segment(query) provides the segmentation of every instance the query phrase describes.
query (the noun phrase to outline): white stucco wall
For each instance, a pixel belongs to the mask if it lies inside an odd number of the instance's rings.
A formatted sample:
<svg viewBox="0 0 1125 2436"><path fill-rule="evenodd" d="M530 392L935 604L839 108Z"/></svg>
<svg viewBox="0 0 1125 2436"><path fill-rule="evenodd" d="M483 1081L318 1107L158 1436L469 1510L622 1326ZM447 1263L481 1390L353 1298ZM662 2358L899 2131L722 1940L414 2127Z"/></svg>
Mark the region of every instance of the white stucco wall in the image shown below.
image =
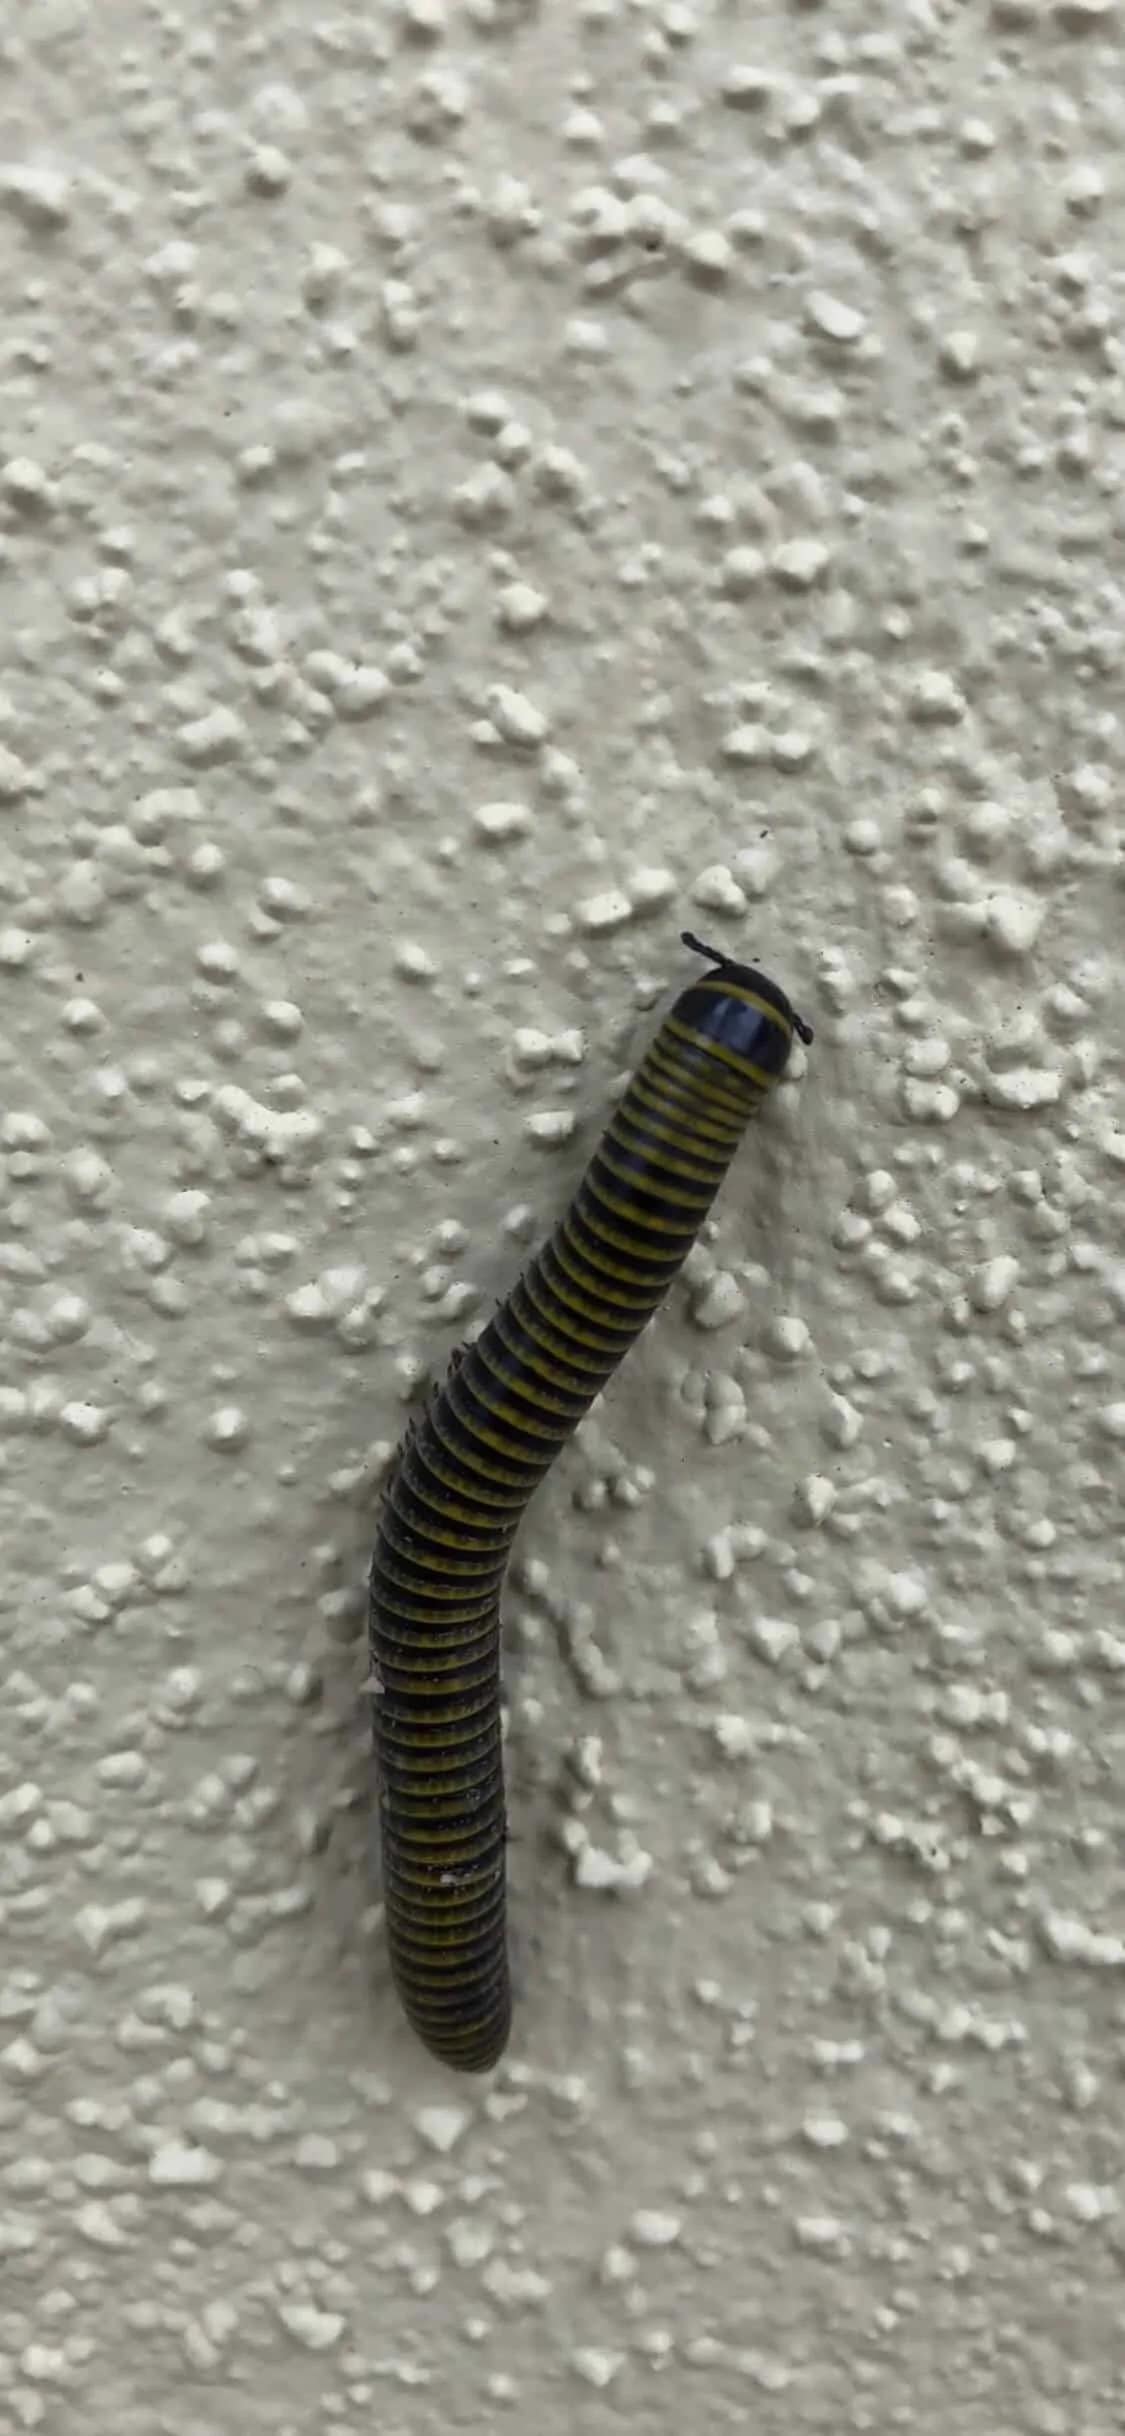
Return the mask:
<svg viewBox="0 0 1125 2436"><path fill-rule="evenodd" d="M0 2428L59 2436L409 2436L476 2428L1111 2436L1122 2428L1123 1729L1122 769L1125 762L1125 10L1114 0L840 0L824 6L405 0L403 6L28 0L0 28L0 1007ZM384 1974L371 1844L362 1595L381 1465L410 1399L562 1206L663 991L687 976L684 921L774 971L818 1031L723 1192L712 1240L532 1509L508 1601L515 2036L491 2082L455 2082L411 2040Z"/></svg>

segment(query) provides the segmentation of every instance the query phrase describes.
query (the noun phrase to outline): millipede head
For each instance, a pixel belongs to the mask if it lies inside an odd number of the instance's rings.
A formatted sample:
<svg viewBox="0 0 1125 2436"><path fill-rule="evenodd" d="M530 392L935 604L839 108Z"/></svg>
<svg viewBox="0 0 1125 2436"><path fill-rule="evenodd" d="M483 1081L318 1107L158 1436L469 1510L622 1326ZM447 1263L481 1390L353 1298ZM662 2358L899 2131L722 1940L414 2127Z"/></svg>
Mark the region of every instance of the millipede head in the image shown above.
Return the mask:
<svg viewBox="0 0 1125 2436"><path fill-rule="evenodd" d="M814 1037L813 1027L796 1012L784 991L755 968L741 963L724 952L704 943L692 932L686 930L680 934L682 943L709 962L721 973L727 973L746 986L757 988L767 997L779 1005L788 1017L797 1036L804 1044L809 1045Z"/></svg>

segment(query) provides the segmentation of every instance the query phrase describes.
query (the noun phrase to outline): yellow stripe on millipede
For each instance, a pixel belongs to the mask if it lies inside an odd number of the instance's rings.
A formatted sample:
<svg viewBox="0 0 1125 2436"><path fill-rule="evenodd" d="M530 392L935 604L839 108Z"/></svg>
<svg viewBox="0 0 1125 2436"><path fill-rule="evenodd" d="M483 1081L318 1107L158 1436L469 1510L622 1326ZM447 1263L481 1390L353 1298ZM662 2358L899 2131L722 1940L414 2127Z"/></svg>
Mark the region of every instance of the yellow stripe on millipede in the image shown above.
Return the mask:
<svg viewBox="0 0 1125 2436"><path fill-rule="evenodd" d="M693 1125L701 1105L707 1119L729 1124L739 1135L745 1121L745 1095L737 1093L728 1083L725 1076L714 1069L709 1073L705 1061L710 1056L710 1047L704 1040L670 1018L668 1023L669 1041L656 1043L644 1064L658 1083L666 1083L669 1095L683 1098L689 1107ZM695 1052L696 1062L689 1065L671 1043L672 1035Z"/></svg>
<svg viewBox="0 0 1125 2436"><path fill-rule="evenodd" d="M585 1331L578 1323L587 1319L604 1322L605 1316L601 1309L588 1308L552 1279L550 1289L552 1308L548 1323L561 1335L568 1331L577 1341L590 1347L603 1347L604 1336ZM622 1347L611 1343L605 1347L605 1363L604 1376L608 1376L622 1358ZM564 1278L570 1274L563 1270Z"/></svg>
<svg viewBox="0 0 1125 2436"><path fill-rule="evenodd" d="M662 1201L692 1212L696 1226L701 1222L714 1195L714 1187L683 1191L669 1186L661 1175L646 1175L643 1168L621 1166L608 1154L612 1136L607 1136L596 1153L598 1167L605 1169L620 1181L650 1193Z"/></svg>
<svg viewBox="0 0 1125 2436"><path fill-rule="evenodd" d="M377 1626L381 1636L398 1644L404 1638L401 1633L387 1631L387 1621L406 1627L411 1635L411 1644L420 1622L433 1620L419 1614L419 1604L416 1599L406 1606L395 1604L381 1581L372 1601ZM491 1594L483 1601L479 1600L453 1612L443 1607L441 1622L443 1629L473 1625L488 1616L496 1604L495 1596Z"/></svg>
<svg viewBox="0 0 1125 2436"><path fill-rule="evenodd" d="M522 1511L538 1479L538 1465L531 1460L526 1461L520 1475L481 1462L476 1454L477 1438L471 1434L460 1413L447 1403L445 1409L460 1438L471 1440L469 1450L460 1444L454 1446L443 1436L438 1424L436 1407L429 1413L428 1420L431 1431L445 1451L473 1474L498 1485L520 1491L518 1511ZM517 1511L515 1504L510 1507L508 1501L486 1498L482 1490L481 1502L505 1511Z"/></svg>
<svg viewBox="0 0 1125 2436"><path fill-rule="evenodd" d="M739 1103L736 1115L726 1115L702 1085L695 1091L686 1083L673 1092L665 1087L662 1075L654 1070L638 1076L623 1097L621 1105L626 1111L635 1102L671 1121L681 1120L685 1137L713 1145L729 1159L738 1147L745 1129L747 1114L747 1096Z"/></svg>
<svg viewBox="0 0 1125 2436"><path fill-rule="evenodd" d="M606 1362L615 1363L621 1353L619 1348L607 1345L597 1361L583 1361L576 1352L561 1320L554 1323L531 1292L530 1272L519 1280L516 1292L495 1316L494 1325L510 1317L523 1335L563 1369L582 1381L582 1391L595 1395L604 1379ZM550 1332L554 1328L553 1337L543 1337L535 1321ZM499 1324L498 1331L506 1345L510 1342L504 1335L503 1326Z"/></svg>
<svg viewBox="0 0 1125 2436"><path fill-rule="evenodd" d="M604 1209L643 1236L671 1237L676 1242L693 1238L705 1210L699 1211L696 1225L682 1224L649 1215L632 1202L624 1202L604 1191L599 1181L594 1181L588 1176L583 1182L583 1192L595 1202L595 1214L590 1214L584 1199L580 1205L580 1216L598 1238L614 1248L633 1253L635 1258L643 1258L653 1247L628 1235L619 1234L601 1224L597 1212Z"/></svg>
<svg viewBox="0 0 1125 2436"><path fill-rule="evenodd" d="M412 1481L407 1485L411 1499L424 1510L426 1521L422 1527L410 1517L398 1516L410 1529L424 1528L427 1536L437 1544L455 1551L488 1553L491 1545L510 1544L511 1528L469 1508L460 1509L436 1502ZM479 1529L487 1528L490 1538L476 1542L437 1526L458 1520L471 1523Z"/></svg>
<svg viewBox="0 0 1125 2436"><path fill-rule="evenodd" d="M569 1391L563 1382L569 1374L565 1363L559 1356L552 1357L552 1352L521 1314L514 1315L516 1325L529 1344L538 1348L538 1354L527 1350L526 1345L516 1346L505 1332L504 1322L510 1307L504 1306L495 1314L490 1324L506 1351L537 1379L541 1378L561 1392L571 1394L573 1401L580 1402L585 1397L592 1398L597 1392L602 1373L600 1366L583 1365L586 1379ZM537 1358L540 1353L547 1358Z"/></svg>
<svg viewBox="0 0 1125 2436"><path fill-rule="evenodd" d="M782 1031L787 1041L791 1043L793 1035L792 1024L777 1007L744 986L723 978L721 974L705 975L693 986L697 988L712 988L717 995L733 999L752 1008L767 1018L774 1026Z"/></svg>
<svg viewBox="0 0 1125 2436"><path fill-rule="evenodd" d="M407 1545L394 1534L395 1516L390 1512L386 1518L386 1542L399 1558L426 1573L436 1572L442 1581L457 1581L467 1591L497 1579L506 1561L508 1548L486 1552L486 1562L465 1562L460 1551L453 1553L439 1545L439 1553L429 1553L417 1545ZM424 1596L430 1584L418 1585ZM419 1536L415 1531L415 1543Z"/></svg>
<svg viewBox="0 0 1125 2436"><path fill-rule="evenodd" d="M545 1324L555 1329L559 1336L604 1353L605 1376L620 1362L627 1347L620 1342L622 1323L612 1329L607 1343L605 1330L609 1324L603 1307L587 1312L581 1304L574 1302L542 1267L535 1273L535 1283L557 1308L557 1316L545 1309L532 1292L529 1283L530 1271L521 1282L533 1308ZM576 1316L583 1318L589 1317L601 1323L601 1333L597 1335L587 1333L576 1325ZM564 1276L570 1274L559 1260Z"/></svg>
<svg viewBox="0 0 1125 2436"><path fill-rule="evenodd" d="M719 1188L729 1165L726 1155L713 1154L709 1164L701 1145L691 1143L692 1158L677 1157L673 1151L685 1149L682 1126L662 1125L659 1121L623 1105L616 1113L613 1124L599 1148L601 1157L606 1159L608 1146L620 1149L639 1160L647 1158L654 1167L659 1159L659 1176L666 1172L696 1183L713 1195ZM665 1145L674 1145L672 1154Z"/></svg>
<svg viewBox="0 0 1125 2436"><path fill-rule="evenodd" d="M744 1055L704 1036L695 1034L673 1017L668 1017L668 1028L673 1037L703 1050L707 1056L717 1058L725 1067L747 1077L761 1088L768 1089L774 1078Z"/></svg>
<svg viewBox="0 0 1125 2436"><path fill-rule="evenodd" d="M486 1393L485 1382L466 1388L489 1420L504 1423L509 1431L554 1447L560 1441L557 1429L537 1426L534 1420L502 1402L493 1402ZM487 1444L502 1452L511 1452L510 1438L496 1437L478 1427L475 1414L470 1421L454 1404L454 1410L465 1427ZM488 1381L495 1381L495 1373L488 1372Z"/></svg>
<svg viewBox="0 0 1125 2436"><path fill-rule="evenodd" d="M385 1580L395 1589L413 1599L419 1604L425 1601L440 1604L444 1610L450 1602L465 1599L466 1594L474 1585L472 1579L453 1580L449 1586L444 1586L440 1581L420 1583L417 1579L406 1578L392 1563L381 1560L381 1570L385 1570ZM395 1549L390 1552L397 1558L402 1558L402 1551ZM384 1541L385 1548L390 1549L390 1541Z"/></svg>
<svg viewBox="0 0 1125 2436"><path fill-rule="evenodd" d="M545 1414L552 1414L565 1423L568 1430L574 1426L581 1413L573 1408L581 1402L581 1396L571 1398L568 1404L564 1405L554 1402L537 1387L494 1370L488 1356L485 1341L482 1337L475 1346L476 1358L488 1372L489 1378L504 1387L507 1393L527 1399L530 1406L533 1395L537 1401L530 1407ZM524 1369L533 1373L536 1378L542 1374L541 1366L534 1364L522 1352L517 1356Z"/></svg>
<svg viewBox="0 0 1125 2436"><path fill-rule="evenodd" d="M596 1264L573 1239L560 1228L551 1248L565 1275L580 1292L586 1291L593 1297L589 1317L604 1316L606 1306L626 1311L639 1329L651 1309L650 1298L634 1296L627 1299L610 1293L599 1282L600 1275L612 1276L616 1282L635 1276L635 1267L617 1264ZM571 1266L563 1256L559 1243L564 1244L576 1266ZM578 1271L585 1265L585 1277Z"/></svg>

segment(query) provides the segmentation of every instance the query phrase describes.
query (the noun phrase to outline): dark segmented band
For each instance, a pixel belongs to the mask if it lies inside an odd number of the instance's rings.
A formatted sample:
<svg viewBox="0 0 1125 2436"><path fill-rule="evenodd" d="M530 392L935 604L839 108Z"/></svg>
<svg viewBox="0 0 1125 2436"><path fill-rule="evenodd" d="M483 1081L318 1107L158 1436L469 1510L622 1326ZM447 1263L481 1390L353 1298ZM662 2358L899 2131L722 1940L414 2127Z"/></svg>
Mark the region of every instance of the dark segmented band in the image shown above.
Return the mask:
<svg viewBox="0 0 1125 2436"><path fill-rule="evenodd" d="M564 1443L662 1301L709 1210L745 1128L787 1063L794 1036L813 1037L776 983L683 935L715 967L681 993L630 1082L564 1217L403 1442L385 1497L370 1574L370 1637L388 1940L393 1973L406 2014L433 2055L466 2071L488 2070L505 2050L511 2009L505 1918L505 1810L500 1727L500 1587L513 1540L529 1498Z"/></svg>

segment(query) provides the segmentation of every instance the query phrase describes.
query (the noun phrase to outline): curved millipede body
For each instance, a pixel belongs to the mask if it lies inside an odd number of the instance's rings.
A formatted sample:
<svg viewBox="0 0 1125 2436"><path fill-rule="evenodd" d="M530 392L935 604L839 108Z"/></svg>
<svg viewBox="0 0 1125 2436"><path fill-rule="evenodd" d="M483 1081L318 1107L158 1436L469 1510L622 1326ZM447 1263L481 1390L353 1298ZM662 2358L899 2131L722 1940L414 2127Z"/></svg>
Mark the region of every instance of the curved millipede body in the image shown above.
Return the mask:
<svg viewBox="0 0 1125 2436"><path fill-rule="evenodd" d="M388 1940L394 1978L407 2015L432 2054L463 2070L487 2070L503 2052L511 2019L505 1913L505 1810L500 1727L500 1589L510 1550L527 1502L563 1444L663 1299L713 1201L746 1126L787 1064L793 1037L813 1037L776 983L683 935L714 967L680 994L637 1069L564 1217L403 1441L386 1493L370 1574L370 1642Z"/></svg>

